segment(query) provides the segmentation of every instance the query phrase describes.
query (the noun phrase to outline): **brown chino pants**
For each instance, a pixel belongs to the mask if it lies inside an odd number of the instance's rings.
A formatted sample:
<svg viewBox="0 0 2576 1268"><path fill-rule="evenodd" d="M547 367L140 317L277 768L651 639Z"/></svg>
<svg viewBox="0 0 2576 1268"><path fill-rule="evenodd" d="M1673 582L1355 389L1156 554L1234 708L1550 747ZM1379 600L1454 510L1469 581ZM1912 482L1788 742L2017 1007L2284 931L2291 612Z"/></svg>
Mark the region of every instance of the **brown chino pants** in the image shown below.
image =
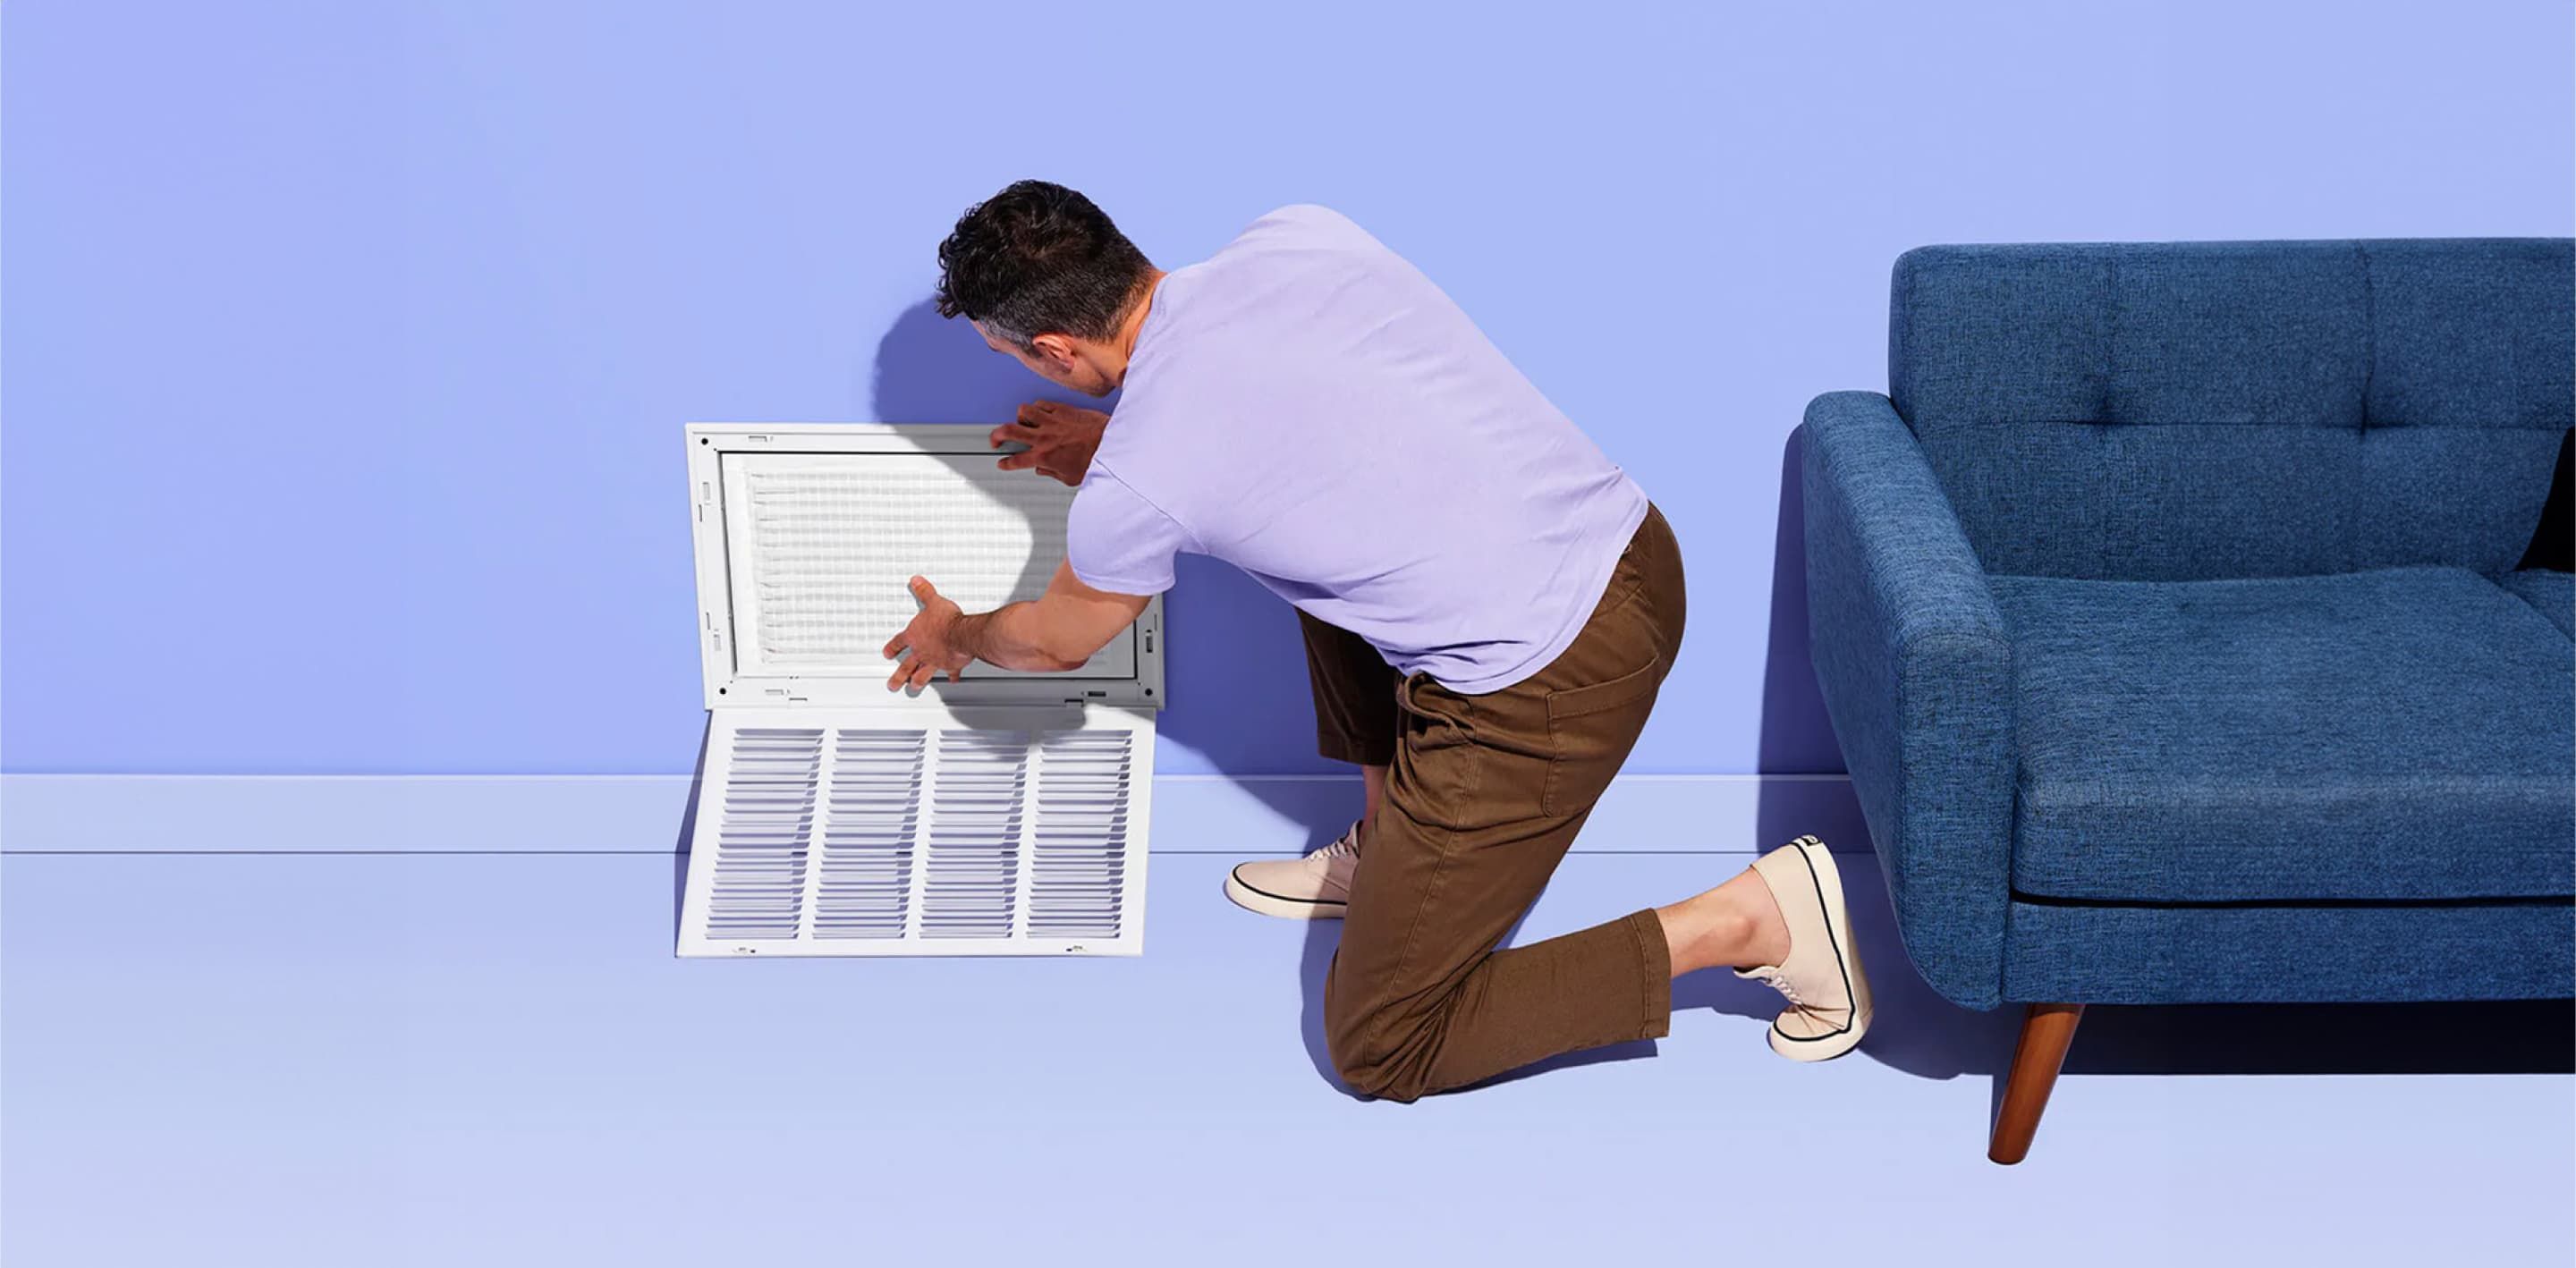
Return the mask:
<svg viewBox="0 0 2576 1268"><path fill-rule="evenodd" d="M1577 639L1535 676L1497 692L1456 694L1421 673L1401 677L1365 640L1303 615L1321 750L1327 758L1390 767L1381 809L1363 839L1342 935L1325 988L1327 1044L1340 1075L1357 1091L1400 1101L1476 1082L1554 1054L1665 1034L1669 1023L1669 958L1660 923L1651 908L1581 932L1502 951L1495 946L1536 899L1643 728L1684 635L1684 575L1677 544L1661 512L1651 507Z"/></svg>

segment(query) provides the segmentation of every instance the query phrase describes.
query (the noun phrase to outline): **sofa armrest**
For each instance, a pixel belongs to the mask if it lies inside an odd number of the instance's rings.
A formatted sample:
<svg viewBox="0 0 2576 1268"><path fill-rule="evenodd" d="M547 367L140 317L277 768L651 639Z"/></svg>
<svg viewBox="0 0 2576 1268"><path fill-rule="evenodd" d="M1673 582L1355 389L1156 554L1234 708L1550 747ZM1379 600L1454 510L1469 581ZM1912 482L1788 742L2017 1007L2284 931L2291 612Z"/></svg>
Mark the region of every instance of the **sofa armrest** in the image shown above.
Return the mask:
<svg viewBox="0 0 2576 1268"><path fill-rule="evenodd" d="M1876 847L1905 949L1930 986L1962 1006L1991 1009L2000 1002L2016 766L2011 728L2013 693L2009 640L1982 567L1915 437L1886 396L1843 391L1819 397L1808 407L1802 432L1802 482L1813 657L1824 700Z"/></svg>

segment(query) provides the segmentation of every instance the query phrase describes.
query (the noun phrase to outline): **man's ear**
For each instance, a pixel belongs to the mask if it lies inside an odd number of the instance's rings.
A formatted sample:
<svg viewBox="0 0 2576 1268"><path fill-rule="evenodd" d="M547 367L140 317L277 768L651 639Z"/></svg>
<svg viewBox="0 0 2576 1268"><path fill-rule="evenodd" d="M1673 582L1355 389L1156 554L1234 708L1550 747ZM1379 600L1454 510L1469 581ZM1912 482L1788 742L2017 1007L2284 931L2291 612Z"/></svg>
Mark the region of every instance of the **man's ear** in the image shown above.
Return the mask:
<svg viewBox="0 0 2576 1268"><path fill-rule="evenodd" d="M1046 333L1034 336L1030 341L1032 349L1040 360L1061 368L1070 369L1079 363L1080 353L1072 339L1060 333Z"/></svg>

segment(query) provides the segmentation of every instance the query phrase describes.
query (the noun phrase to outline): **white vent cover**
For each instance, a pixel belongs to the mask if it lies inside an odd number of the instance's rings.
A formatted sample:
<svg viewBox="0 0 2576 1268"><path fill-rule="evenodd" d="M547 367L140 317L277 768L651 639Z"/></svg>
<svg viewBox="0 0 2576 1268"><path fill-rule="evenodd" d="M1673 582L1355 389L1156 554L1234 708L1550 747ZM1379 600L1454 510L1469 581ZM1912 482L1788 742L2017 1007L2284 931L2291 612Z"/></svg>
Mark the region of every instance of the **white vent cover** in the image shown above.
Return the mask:
<svg viewBox="0 0 2576 1268"><path fill-rule="evenodd" d="M1061 558L1071 489L1028 472L998 472L983 427L696 425L688 429L710 738L694 824L679 943L680 955L1132 954L1140 952L1155 710L1161 706L1160 601L1088 665L1069 674L1012 674L981 663L915 699L887 693L881 647L915 611L904 582L918 572L971 611L1041 594Z"/></svg>

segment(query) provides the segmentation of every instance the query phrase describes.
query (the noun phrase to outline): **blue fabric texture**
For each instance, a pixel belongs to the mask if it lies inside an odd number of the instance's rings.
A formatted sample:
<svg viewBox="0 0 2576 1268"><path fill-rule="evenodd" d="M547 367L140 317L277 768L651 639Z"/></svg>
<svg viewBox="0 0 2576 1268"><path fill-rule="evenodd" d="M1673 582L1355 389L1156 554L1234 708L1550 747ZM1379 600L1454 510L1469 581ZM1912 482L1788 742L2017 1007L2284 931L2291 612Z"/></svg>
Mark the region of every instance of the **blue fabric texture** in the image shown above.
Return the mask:
<svg viewBox="0 0 2576 1268"><path fill-rule="evenodd" d="M2507 573L2497 580L2502 587L2531 605L2564 633L2576 638L2576 573L2533 569Z"/></svg>
<svg viewBox="0 0 2576 1268"><path fill-rule="evenodd" d="M2563 239L1929 247L1907 253L1896 265L1889 367L1894 403L1921 439L1983 564L1994 573L2148 580L2294 575L2410 564L2448 564L2494 574L2516 563L2546 494L2560 436L2576 421L2576 247Z"/></svg>
<svg viewBox="0 0 2576 1268"><path fill-rule="evenodd" d="M2013 642L2019 783L2011 882L2020 894L2119 901L2430 899L2569 895L2576 882L2576 644L2521 600L2466 570L2421 567L2310 577L2167 583L1995 577L1992 586Z"/></svg>
<svg viewBox="0 0 2576 1268"><path fill-rule="evenodd" d="M1907 253L1894 269L1889 396L1837 392L1816 399L1802 428L1811 633L1818 679L1881 859L1906 950L1929 983L1953 1001L2158 1002L2566 996L2576 890L2576 593L2565 574L2514 572L2539 516L2561 440L2576 423L2576 244L2562 239L1934 247Z"/></svg>
<svg viewBox="0 0 2576 1268"><path fill-rule="evenodd" d="M1807 410L1801 445L1813 655L1825 701L1868 822L1908 952L1936 990L1970 1007L1988 1008L1999 1002L2013 788L2010 647L1989 586L1918 445L1883 395L1847 391L1819 397Z"/></svg>
<svg viewBox="0 0 2576 1268"><path fill-rule="evenodd" d="M2569 995L2569 965L2576 960L2576 921L2565 904L2188 907L2015 904L2011 907L2005 994L2012 1000L2128 1004L2256 1002L2372 1002L2561 998Z"/></svg>

